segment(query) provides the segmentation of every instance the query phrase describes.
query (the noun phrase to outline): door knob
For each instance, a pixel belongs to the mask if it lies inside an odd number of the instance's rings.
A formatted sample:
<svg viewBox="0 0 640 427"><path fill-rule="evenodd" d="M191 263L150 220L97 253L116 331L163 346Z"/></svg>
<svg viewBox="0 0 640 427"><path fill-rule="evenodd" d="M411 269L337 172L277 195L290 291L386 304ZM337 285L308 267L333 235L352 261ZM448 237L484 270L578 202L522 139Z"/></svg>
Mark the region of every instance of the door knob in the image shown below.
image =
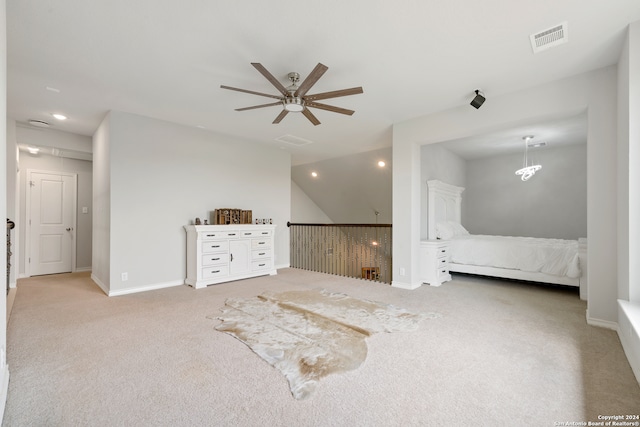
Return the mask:
<svg viewBox="0 0 640 427"><path fill-rule="evenodd" d="M71 231L74 229L70 227L71 228L66 228L66 231Z"/></svg>

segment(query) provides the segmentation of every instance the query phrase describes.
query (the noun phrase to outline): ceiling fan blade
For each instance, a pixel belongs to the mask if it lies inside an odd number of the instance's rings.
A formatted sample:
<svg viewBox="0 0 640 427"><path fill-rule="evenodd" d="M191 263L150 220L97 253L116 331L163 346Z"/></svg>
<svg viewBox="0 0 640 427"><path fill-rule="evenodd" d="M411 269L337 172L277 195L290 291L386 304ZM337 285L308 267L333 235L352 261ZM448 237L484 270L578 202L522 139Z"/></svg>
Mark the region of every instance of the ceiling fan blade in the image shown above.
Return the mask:
<svg viewBox="0 0 640 427"><path fill-rule="evenodd" d="M316 126L320 124L320 121L312 114L310 110L309 110L305 107L302 112L302 114L306 117Z"/></svg>
<svg viewBox="0 0 640 427"><path fill-rule="evenodd" d="M235 109L235 111L244 111L249 110L266 107L280 105L282 105L282 102L274 102L276 103L272 103L257 105L254 106L241 108Z"/></svg>
<svg viewBox="0 0 640 427"><path fill-rule="evenodd" d="M289 113L289 111L283 108L283 109L281 112L275 119L272 123L272 124L276 124L280 123L283 118Z"/></svg>
<svg viewBox="0 0 640 427"><path fill-rule="evenodd" d="M353 115L355 111L342 108L324 104L312 102L307 102L304 104L308 107L316 108L337 113L339 113L347 115Z"/></svg>
<svg viewBox="0 0 640 427"><path fill-rule="evenodd" d="M241 92L246 93L262 96L278 99L282 99L282 97L280 96L272 95L259 92L252 91L223 85L219 86L224 89L232 90Z"/></svg>
<svg viewBox="0 0 640 427"><path fill-rule="evenodd" d="M328 69L328 67L320 63L319 62L316 66L303 82L301 84L295 94L295 96L304 96L307 92L319 79Z"/></svg>
<svg viewBox="0 0 640 427"><path fill-rule="evenodd" d="M289 95L285 88L267 69L259 63L251 63L263 76L277 88L279 92L285 96Z"/></svg>
<svg viewBox="0 0 640 427"><path fill-rule="evenodd" d="M305 100L312 101L340 97L358 94L364 93L362 87L354 87L354 88L338 90L310 95L304 96Z"/></svg>

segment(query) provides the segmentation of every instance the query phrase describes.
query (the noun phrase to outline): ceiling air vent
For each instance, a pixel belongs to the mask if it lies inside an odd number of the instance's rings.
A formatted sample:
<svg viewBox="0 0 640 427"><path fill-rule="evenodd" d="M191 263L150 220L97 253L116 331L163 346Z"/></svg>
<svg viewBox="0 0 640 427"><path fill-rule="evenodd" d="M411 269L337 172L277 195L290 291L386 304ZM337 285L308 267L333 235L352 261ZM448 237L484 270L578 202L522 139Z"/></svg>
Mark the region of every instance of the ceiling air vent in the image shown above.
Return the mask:
<svg viewBox="0 0 640 427"><path fill-rule="evenodd" d="M539 32L535 34L530 35L530 39L534 54L556 46L566 43L568 40L568 32L567 21L545 30Z"/></svg>
<svg viewBox="0 0 640 427"><path fill-rule="evenodd" d="M47 122L40 120L31 119L27 121L29 122L28 123L33 126L46 128L50 126L51 125Z"/></svg>
<svg viewBox="0 0 640 427"><path fill-rule="evenodd" d="M291 135L284 135L274 139L277 141L296 146L302 146L307 145L312 143L312 141L302 138Z"/></svg>

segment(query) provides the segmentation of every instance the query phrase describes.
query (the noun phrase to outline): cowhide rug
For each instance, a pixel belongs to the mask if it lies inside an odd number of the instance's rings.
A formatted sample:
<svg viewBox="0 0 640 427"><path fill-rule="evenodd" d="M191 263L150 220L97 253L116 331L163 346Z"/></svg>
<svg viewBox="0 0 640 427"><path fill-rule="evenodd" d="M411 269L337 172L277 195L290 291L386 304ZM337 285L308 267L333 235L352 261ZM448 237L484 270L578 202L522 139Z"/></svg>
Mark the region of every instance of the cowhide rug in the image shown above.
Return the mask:
<svg viewBox="0 0 640 427"><path fill-rule="evenodd" d="M320 379L332 373L344 372L358 368L366 358L367 352L366 337L378 332L395 332L416 330L421 319L439 317L436 313L424 313L416 314L382 303L358 299L339 293L330 293L325 290L278 292L267 292L255 297L246 299L232 298L227 299L221 316L209 316L223 321L215 329L230 334L244 343L267 362L282 372L288 380L292 394L297 399L303 399L309 396Z"/></svg>

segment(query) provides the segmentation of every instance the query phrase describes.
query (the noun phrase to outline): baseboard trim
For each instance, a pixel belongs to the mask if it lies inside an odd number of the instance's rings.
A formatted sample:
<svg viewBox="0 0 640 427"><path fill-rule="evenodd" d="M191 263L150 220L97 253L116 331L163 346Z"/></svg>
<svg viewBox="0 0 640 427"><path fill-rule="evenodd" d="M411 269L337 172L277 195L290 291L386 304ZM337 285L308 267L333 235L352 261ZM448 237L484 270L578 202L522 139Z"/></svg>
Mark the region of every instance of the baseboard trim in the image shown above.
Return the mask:
<svg viewBox="0 0 640 427"><path fill-rule="evenodd" d="M275 269L278 270L276 269L281 269L290 268L290 263L285 263L287 264L275 265Z"/></svg>
<svg viewBox="0 0 640 427"><path fill-rule="evenodd" d="M618 331L618 323L614 322L590 317L588 309L586 311L586 320L588 325L610 329L616 331Z"/></svg>
<svg viewBox="0 0 640 427"><path fill-rule="evenodd" d="M79 268L76 268L74 272L87 272L92 271L92 267L83 267Z"/></svg>
<svg viewBox="0 0 640 427"><path fill-rule="evenodd" d="M112 291L111 290L108 292L108 296L118 296L136 293L149 291L162 289L172 287L185 285L184 280L178 280L174 281L161 283L143 286Z"/></svg>
<svg viewBox="0 0 640 427"><path fill-rule="evenodd" d="M640 304L636 304L623 300L618 300L618 322L619 326L618 333L623 349L636 378L640 384Z"/></svg>
<svg viewBox="0 0 640 427"><path fill-rule="evenodd" d="M402 289L410 290L414 290L422 286L421 282L414 283L414 284L396 281L392 281L392 282L391 286L394 287Z"/></svg>
<svg viewBox="0 0 640 427"><path fill-rule="evenodd" d="M6 403L8 397L9 375L10 377L8 366L6 363L0 373L2 377L0 380L1 387L0 394L0 424L2 423L5 409Z"/></svg>

